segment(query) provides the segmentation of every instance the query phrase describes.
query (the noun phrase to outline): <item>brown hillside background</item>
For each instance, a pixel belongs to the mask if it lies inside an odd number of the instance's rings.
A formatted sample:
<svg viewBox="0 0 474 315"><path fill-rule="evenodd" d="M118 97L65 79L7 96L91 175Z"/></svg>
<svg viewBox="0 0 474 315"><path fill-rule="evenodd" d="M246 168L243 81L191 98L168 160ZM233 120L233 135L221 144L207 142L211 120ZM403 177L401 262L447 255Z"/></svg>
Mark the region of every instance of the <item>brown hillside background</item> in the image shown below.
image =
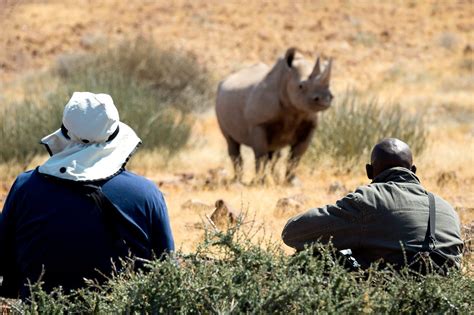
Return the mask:
<svg viewBox="0 0 474 315"><path fill-rule="evenodd" d="M23 78L42 71L52 65L62 54L89 51L104 43L138 35L151 36L160 46L176 48L191 52L214 74L216 82L240 67L260 61L272 63L291 46L296 46L308 58L315 59L317 55L334 58L332 89L336 98L348 89L356 89L364 95L375 96L382 102L399 101L405 110L412 112L423 109L430 128L428 148L421 156L414 156L424 186L439 194L455 206L465 226L472 228L474 217L474 83L473 61L474 51L474 5L472 1L336 1L189 1L185 0L175 1L18 1L0 0L0 106L4 106L6 98L14 98ZM148 176L160 184L167 200L177 246L187 251L192 250L202 236L202 224L210 210L200 206L182 207L190 200L195 199L209 205L222 198L235 208L248 211L247 220L263 228L259 233L277 240L285 222L296 210L282 213L274 210L279 198L299 195L303 205L301 210L334 202L348 191L368 182L363 173L363 165L346 173L329 167L330 163L300 167L301 187L274 186L250 187L237 185L212 187L204 184L212 169L232 175L231 165L227 157L225 143L219 132L213 110L199 116L192 140L187 149L170 161L165 161L157 154L137 156L130 166L133 171ZM0 207L14 178L10 166L1 166ZM244 150L247 182L251 179L253 158L250 150ZM184 183L178 180L180 172L195 177ZM35 167L46 157L40 157L25 168Z"/></svg>

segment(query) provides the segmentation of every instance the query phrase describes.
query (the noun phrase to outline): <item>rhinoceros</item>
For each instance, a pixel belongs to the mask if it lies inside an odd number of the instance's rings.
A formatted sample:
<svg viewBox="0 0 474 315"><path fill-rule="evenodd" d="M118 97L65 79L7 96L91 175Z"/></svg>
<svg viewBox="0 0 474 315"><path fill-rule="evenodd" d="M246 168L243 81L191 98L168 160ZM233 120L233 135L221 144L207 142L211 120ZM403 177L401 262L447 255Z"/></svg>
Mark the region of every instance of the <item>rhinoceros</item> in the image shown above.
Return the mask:
<svg viewBox="0 0 474 315"><path fill-rule="evenodd" d="M219 126L227 143L229 155L232 161L235 175L234 180L241 181L243 161L239 151L242 144L251 147L254 153L256 162L256 179L262 182L267 163L274 155L279 157L281 149L290 145L290 149L285 178L286 182L291 183L297 181L295 171L300 159L307 149L309 145L317 123L317 112L329 109L333 96L329 89L332 59L329 60L325 69L321 71L319 56L314 64L306 60L295 48L289 48L283 57L279 58L273 67L259 63L231 74L225 79L219 83L216 101L216 113Z"/></svg>

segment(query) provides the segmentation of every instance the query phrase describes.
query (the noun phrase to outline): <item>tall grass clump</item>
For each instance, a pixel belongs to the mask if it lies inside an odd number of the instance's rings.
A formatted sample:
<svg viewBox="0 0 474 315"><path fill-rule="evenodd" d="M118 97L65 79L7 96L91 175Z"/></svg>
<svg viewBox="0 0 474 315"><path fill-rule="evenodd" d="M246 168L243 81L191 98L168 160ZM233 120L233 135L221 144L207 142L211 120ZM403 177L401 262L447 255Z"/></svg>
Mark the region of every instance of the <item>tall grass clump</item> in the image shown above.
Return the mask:
<svg viewBox="0 0 474 315"><path fill-rule="evenodd" d="M424 276L405 271L397 272L390 269L378 270L374 268L365 272L348 272L333 256L333 247L318 245L291 256L284 254L277 244L252 241L237 229L232 229L225 232L213 232L208 234L203 242L194 253L188 254L177 252L174 257L149 262L147 270L135 271L130 267L114 275L107 283L101 285L90 281L88 287L68 294L59 289L50 293L43 292L40 283L33 285L30 301L26 303L9 302L21 313L127 313L233 314L248 313L279 313L304 314L311 313L336 314L384 313L393 314L470 313L474 306L472 295L474 291L474 280L460 272L453 272L447 277L431 274Z"/></svg>
<svg viewBox="0 0 474 315"><path fill-rule="evenodd" d="M346 94L330 108L321 115L318 127L306 158L310 164L322 158L328 157L341 166L353 166L368 158L371 149L377 142L384 138L397 138L409 144L414 154L419 154L425 149L427 138L427 129L421 114L413 114L408 112L399 104L381 104L375 99L368 100L362 98L353 92L346 92Z"/></svg>
<svg viewBox="0 0 474 315"><path fill-rule="evenodd" d="M17 163L26 166L34 155L46 153L45 149L39 143L41 138L54 131L61 125L62 113L67 98L66 96L60 104L57 99L60 94L59 92L55 92L53 97L47 95L40 97L29 97L20 103L8 105L0 108L0 139L0 163Z"/></svg>
<svg viewBox="0 0 474 315"><path fill-rule="evenodd" d="M94 53L64 56L58 59L58 64L51 70L49 81L58 83L49 88L51 92L29 97L19 104L8 104L0 111L1 137L6 140L0 146L0 162L7 162L12 160L27 161L42 150L37 144L41 137L59 128L63 107L74 91L88 91L96 93L106 93L111 95L119 111L121 120L131 126L141 138L145 149L159 149L172 154L176 152L187 143L193 122L191 113L202 110L210 106L213 89L211 75L192 55L178 50L158 48L152 40L141 37L125 41Z"/></svg>

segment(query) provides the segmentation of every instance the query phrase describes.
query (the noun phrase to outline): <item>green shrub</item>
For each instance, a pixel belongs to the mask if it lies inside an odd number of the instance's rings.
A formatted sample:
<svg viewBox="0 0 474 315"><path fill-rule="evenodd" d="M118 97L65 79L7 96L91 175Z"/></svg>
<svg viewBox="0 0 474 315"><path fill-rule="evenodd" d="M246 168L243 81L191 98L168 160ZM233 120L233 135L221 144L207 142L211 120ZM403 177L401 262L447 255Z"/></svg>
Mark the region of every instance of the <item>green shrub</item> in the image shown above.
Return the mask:
<svg viewBox="0 0 474 315"><path fill-rule="evenodd" d="M157 110L171 108L187 113L208 108L211 104L210 99L214 90L209 73L204 67L200 66L194 56L178 50L159 49L153 41L142 37L125 41L92 55L72 55L59 59L55 71L72 90L80 89L95 92L113 93L117 106L122 106L126 110L133 105L140 107L142 111L149 110L153 113ZM142 97L146 105L142 105L134 99ZM140 110L136 109L131 114L135 114Z"/></svg>
<svg viewBox="0 0 474 315"><path fill-rule="evenodd" d="M19 104L8 104L0 110L0 137L5 140L0 144L0 163L15 160L27 163L33 155L45 152L38 144L40 138L59 128L64 105L75 90L110 94L119 110L121 120L131 126L143 141L145 149L160 149L173 154L187 143L193 122L191 113L210 107L213 90L212 81L209 73L190 55L181 51L158 49L152 41L140 37L92 54L62 56L46 81L55 87L47 87L51 92L42 92L31 95ZM32 87L37 91L43 87Z"/></svg>
<svg viewBox="0 0 474 315"><path fill-rule="evenodd" d="M17 162L26 166L34 155L41 154L45 154L46 150L39 143L41 138L54 131L61 126L62 113L67 97L63 98L62 102L58 102L59 93L54 95L54 99L49 104L50 96L40 97L29 97L19 104L11 104L0 109L0 139L0 162Z"/></svg>
<svg viewBox="0 0 474 315"><path fill-rule="evenodd" d="M321 115L319 124L306 158L309 163L313 163L321 158L330 157L338 164L344 166L351 166L367 160L373 146L383 138L398 138L409 144L415 155L420 153L426 148L427 130L421 115L409 113L398 104L380 104L374 99L368 101L361 99L356 93L348 92L344 97Z"/></svg>
<svg viewBox="0 0 474 315"><path fill-rule="evenodd" d="M452 313L468 314L473 308L474 279L456 271L446 278L436 275L416 276L406 271L397 273L389 269L381 270L372 269L366 274L346 271L333 257L331 247L320 245L292 256L285 255L275 244L261 242L256 245L236 228L224 233L209 233L195 252L188 255L178 252L175 258L151 261L148 272L128 270L116 274L107 284L99 285L90 282L87 288L68 294L58 290L48 294L41 290L39 284L34 285L30 304L15 305L23 313L125 313L181 313L185 314L206 313L322 313L326 314L383 313L399 314ZM322 254L314 257L314 250Z"/></svg>

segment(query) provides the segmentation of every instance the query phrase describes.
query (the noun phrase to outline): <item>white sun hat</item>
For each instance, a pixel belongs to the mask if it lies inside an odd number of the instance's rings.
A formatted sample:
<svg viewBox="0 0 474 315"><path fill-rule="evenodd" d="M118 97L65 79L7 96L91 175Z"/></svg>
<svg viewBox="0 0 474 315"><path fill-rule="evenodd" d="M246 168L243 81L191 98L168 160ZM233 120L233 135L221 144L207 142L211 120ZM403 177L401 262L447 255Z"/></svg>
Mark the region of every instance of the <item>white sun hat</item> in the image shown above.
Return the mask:
<svg viewBox="0 0 474 315"><path fill-rule="evenodd" d="M76 181L95 181L109 178L120 172L136 149L141 144L141 140L130 127L120 121L118 112L110 95L106 94L96 94L88 92L74 92L64 109L61 128L41 140L41 144L45 145L51 157L45 163L39 167L39 172L64 179Z"/></svg>

